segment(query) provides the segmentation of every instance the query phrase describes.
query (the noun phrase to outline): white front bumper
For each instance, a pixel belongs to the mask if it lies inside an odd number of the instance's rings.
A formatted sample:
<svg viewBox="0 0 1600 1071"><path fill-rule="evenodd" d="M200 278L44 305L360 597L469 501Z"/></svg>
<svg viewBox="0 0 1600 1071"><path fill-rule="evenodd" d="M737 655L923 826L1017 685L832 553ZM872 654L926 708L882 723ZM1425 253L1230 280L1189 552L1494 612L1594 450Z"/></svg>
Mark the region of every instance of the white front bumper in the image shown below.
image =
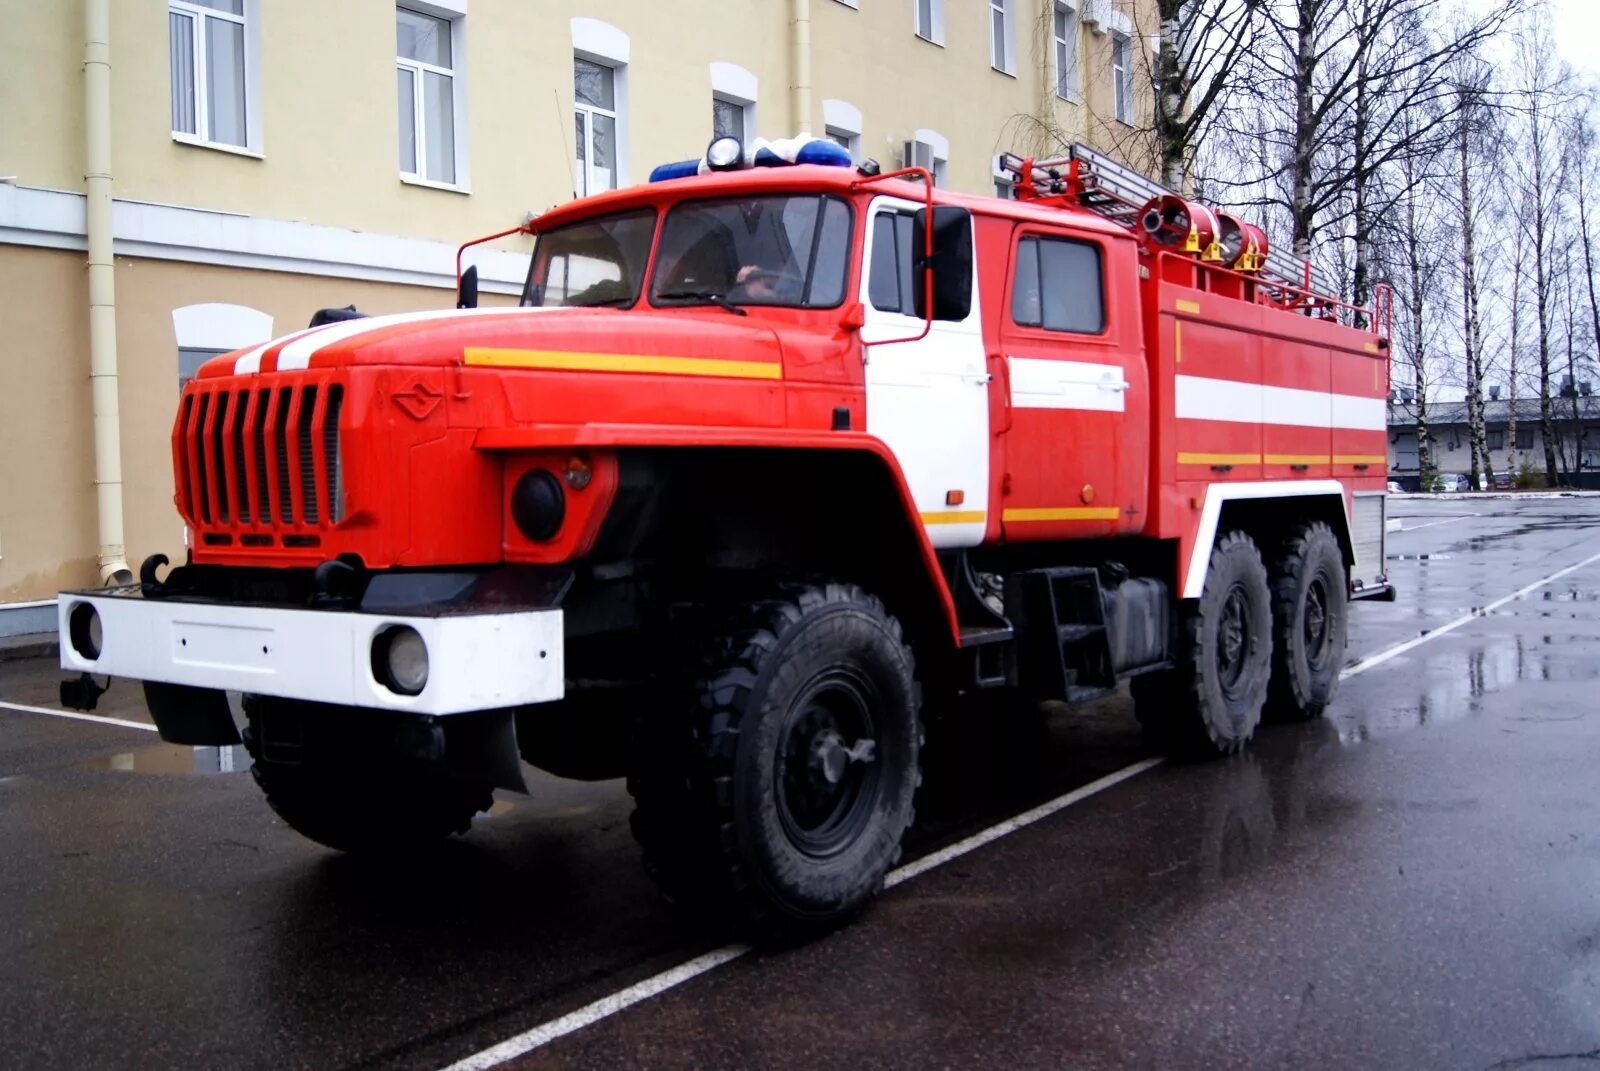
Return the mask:
<svg viewBox="0 0 1600 1071"><path fill-rule="evenodd" d="M110 589L86 593L63 593L57 602L61 666L65 670L354 706L439 715L463 713L558 700L564 695L563 612L552 610L418 617L349 612L170 602L140 598L135 589ZM429 676L420 695L395 694L372 674L372 641L381 629L406 624L421 634L429 654ZM99 657L90 660L73 647L68 619L79 603L91 603L100 616L103 637Z"/></svg>

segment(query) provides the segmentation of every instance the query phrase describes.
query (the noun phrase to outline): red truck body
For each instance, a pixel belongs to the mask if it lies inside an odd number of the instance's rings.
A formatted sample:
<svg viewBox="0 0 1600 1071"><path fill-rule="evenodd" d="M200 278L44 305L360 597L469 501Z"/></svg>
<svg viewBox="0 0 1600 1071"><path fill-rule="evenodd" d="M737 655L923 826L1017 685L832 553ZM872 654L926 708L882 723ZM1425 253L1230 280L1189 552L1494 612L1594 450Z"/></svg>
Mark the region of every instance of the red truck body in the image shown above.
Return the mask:
<svg viewBox="0 0 1600 1071"><path fill-rule="evenodd" d="M1268 253L1261 233L1234 223L1232 246L1215 232L1229 220L1163 192L1144 211L1084 169L1013 160L1017 199L965 196L851 165L835 145L804 138L673 166L678 177L575 201L529 223L536 242L522 305L339 319L209 361L183 392L172 435L176 505L190 533L190 559L161 577L162 556L147 558L137 586L61 595L63 701L92 707L102 674L140 679L164 739L202 745L247 742L269 802L298 831L338 849L387 848L466 829L493 787L524 788L521 760L566 777L627 776L647 866L673 899L731 904L748 923L816 929L850 916L880 888L913 812L925 715L995 698L1086 702L1130 682L1137 717L1162 745L1215 756L1243 748L1266 714L1314 718L1333 700L1351 598L1393 595L1383 571L1386 317L1319 294L1309 267Z"/></svg>

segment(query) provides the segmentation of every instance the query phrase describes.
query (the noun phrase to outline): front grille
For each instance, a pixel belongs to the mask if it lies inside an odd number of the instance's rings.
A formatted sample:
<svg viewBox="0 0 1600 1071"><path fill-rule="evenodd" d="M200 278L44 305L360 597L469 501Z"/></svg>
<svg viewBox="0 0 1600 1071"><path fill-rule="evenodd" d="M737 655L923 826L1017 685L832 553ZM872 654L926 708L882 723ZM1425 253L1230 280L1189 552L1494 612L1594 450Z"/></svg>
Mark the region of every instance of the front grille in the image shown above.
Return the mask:
<svg viewBox="0 0 1600 1071"><path fill-rule="evenodd" d="M174 444L178 454L179 502L186 516L199 528L232 527L251 529L316 526L338 523L344 515L344 480L339 427L344 390L341 384L308 383L270 388L216 389L192 388L182 400ZM245 545L271 545L270 541L244 537ZM305 544L285 537L285 545Z"/></svg>

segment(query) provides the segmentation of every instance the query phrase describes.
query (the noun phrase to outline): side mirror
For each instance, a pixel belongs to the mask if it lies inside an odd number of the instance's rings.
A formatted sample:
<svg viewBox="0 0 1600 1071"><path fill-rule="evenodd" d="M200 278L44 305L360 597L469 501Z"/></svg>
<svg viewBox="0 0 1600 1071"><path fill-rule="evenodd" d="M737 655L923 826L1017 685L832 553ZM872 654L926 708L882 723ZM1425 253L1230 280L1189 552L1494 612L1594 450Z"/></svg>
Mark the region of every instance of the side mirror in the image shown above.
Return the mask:
<svg viewBox="0 0 1600 1071"><path fill-rule="evenodd" d="M478 270L475 264L466 268L462 273L458 282L458 299L456 307L460 309L477 308L479 289L478 282Z"/></svg>
<svg viewBox="0 0 1600 1071"><path fill-rule="evenodd" d="M919 318L939 320L965 320L970 312L972 295L973 249L971 216L967 209L954 206L934 206L932 210L933 252L931 258L924 254L927 229L930 225L929 210L924 208L915 212L913 229L914 291L915 313ZM930 317L925 305L927 272L932 272L933 309Z"/></svg>

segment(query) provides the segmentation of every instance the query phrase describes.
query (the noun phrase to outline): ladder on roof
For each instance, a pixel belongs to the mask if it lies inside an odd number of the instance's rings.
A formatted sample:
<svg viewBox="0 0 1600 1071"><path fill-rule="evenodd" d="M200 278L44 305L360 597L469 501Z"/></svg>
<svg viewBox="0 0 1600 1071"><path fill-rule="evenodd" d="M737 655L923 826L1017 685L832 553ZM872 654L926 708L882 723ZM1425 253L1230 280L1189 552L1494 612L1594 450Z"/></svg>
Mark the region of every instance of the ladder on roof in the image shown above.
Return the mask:
<svg viewBox="0 0 1600 1071"><path fill-rule="evenodd" d="M1145 175L1088 146L1074 142L1065 156L1034 160L1028 175L1036 197L1064 196L1072 199L1081 207L1131 230L1140 229L1140 209L1154 198L1178 194ZM1271 246L1259 275L1269 282L1334 298L1338 292L1331 275L1317 265ZM997 171L1011 175L1014 185L1023 182L1023 158L1006 152L996 158Z"/></svg>

